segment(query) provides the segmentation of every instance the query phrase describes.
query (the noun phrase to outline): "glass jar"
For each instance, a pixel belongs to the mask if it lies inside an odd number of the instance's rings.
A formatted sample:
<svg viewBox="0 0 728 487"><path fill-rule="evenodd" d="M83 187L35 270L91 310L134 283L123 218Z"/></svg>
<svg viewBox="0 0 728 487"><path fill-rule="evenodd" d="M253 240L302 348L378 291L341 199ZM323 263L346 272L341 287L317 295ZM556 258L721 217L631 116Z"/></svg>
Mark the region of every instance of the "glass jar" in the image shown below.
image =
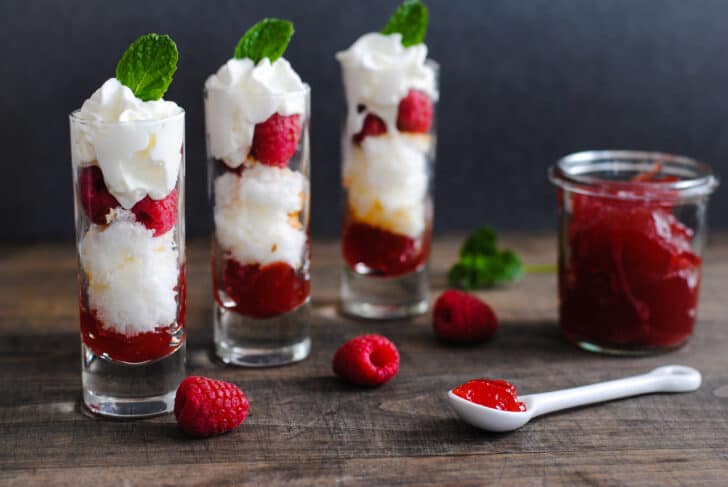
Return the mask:
<svg viewBox="0 0 728 487"><path fill-rule="evenodd" d="M693 332L696 316L701 275L702 253L706 238L707 199L719 183L708 165L684 157L660 153L633 151L587 151L566 156L550 168L550 180L557 186L558 218L559 317L561 330L566 339L587 350L615 354L642 354L673 349L683 345Z"/></svg>

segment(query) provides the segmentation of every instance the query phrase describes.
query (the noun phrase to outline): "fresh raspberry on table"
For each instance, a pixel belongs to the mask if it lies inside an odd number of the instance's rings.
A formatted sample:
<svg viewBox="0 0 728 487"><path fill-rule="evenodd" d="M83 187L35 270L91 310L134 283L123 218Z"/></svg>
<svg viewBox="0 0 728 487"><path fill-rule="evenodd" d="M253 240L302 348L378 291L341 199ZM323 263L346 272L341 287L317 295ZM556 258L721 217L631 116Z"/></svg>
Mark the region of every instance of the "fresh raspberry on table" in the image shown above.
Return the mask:
<svg viewBox="0 0 728 487"><path fill-rule="evenodd" d="M360 144L365 137L370 136L375 136L383 134L387 132L386 123L378 116L371 113L364 118L362 128L358 133L354 134L353 139L354 143Z"/></svg>
<svg viewBox="0 0 728 487"><path fill-rule="evenodd" d="M258 161L271 166L285 167L290 159L296 152L301 134L301 124L299 115L282 116L276 113L265 121L256 125L255 128L251 153Z"/></svg>
<svg viewBox="0 0 728 487"><path fill-rule="evenodd" d="M393 343L384 336L372 334L356 337L342 345L337 351L333 359L333 370L339 376L355 384L363 386L378 386L392 379L398 372L400 359L398 350Z"/></svg>
<svg viewBox="0 0 728 487"><path fill-rule="evenodd" d="M178 213L178 194L176 189L173 189L166 197L161 200L153 200L148 196L136 203L131 211L135 214L137 221L143 223L147 229L154 230L154 237L162 235L169 231L176 224Z"/></svg>
<svg viewBox="0 0 728 487"><path fill-rule="evenodd" d="M97 166L89 166L81 169L78 176L78 183L81 203L89 219L96 224L106 224L106 216L110 210L119 206L119 204L115 197L109 192L106 186L101 169Z"/></svg>
<svg viewBox="0 0 728 487"><path fill-rule="evenodd" d="M398 130L405 132L417 132L424 133L428 132L432 124L433 116L433 106L431 101L425 93L415 90L411 90L405 98L400 101L398 111L397 126Z"/></svg>
<svg viewBox="0 0 728 487"><path fill-rule="evenodd" d="M178 387L175 400L174 413L181 430L190 435L205 437L224 433L232 430L239 426L246 418L249 408L249 403L244 393L234 384L198 376L189 376Z"/></svg>
<svg viewBox="0 0 728 487"><path fill-rule="evenodd" d="M447 290L435 301L433 316L433 327L437 337L446 341L458 343L471 343L485 340L491 337L498 327L498 320L491 307L476 297L463 291Z"/></svg>

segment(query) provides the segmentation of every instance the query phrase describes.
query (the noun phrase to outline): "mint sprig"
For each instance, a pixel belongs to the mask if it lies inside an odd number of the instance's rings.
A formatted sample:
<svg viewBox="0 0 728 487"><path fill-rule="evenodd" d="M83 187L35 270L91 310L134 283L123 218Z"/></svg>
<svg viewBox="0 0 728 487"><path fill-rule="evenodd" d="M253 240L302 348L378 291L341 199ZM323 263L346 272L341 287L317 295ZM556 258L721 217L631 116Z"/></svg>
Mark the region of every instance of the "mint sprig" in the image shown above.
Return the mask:
<svg viewBox="0 0 728 487"><path fill-rule="evenodd" d="M165 94L172 80L177 67L179 55L176 44L169 36L152 33L141 36L129 46L118 63L116 69L116 77L121 83L130 88L135 95L144 101L158 100Z"/></svg>
<svg viewBox="0 0 728 487"><path fill-rule="evenodd" d="M419 0L405 0L402 4L391 17L381 33L387 35L395 33L403 34L401 42L404 47L408 47L422 43L425 38L428 22L428 8Z"/></svg>
<svg viewBox="0 0 728 487"><path fill-rule="evenodd" d="M486 227L480 227L466 239L461 248L458 261L453 265L448 274L448 279L450 286L471 290L495 286L502 283L519 279L524 275L525 270L520 258L515 252L506 249L498 250L497 245L497 235L493 229Z"/></svg>
<svg viewBox="0 0 728 487"><path fill-rule="evenodd" d="M271 18L267 18L262 20L249 29L241 38L238 43L233 56L238 59L249 58L256 64L264 58L268 58L271 63L275 61L282 56L285 51L294 32L293 24L287 20Z"/></svg>

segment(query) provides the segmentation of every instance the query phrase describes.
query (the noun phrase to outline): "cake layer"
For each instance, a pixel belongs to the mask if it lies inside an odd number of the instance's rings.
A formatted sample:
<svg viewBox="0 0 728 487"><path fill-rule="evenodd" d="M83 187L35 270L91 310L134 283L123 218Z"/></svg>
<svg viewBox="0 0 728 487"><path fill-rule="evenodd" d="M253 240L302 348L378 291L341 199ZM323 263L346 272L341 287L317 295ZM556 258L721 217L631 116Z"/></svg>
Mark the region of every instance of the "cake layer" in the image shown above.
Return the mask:
<svg viewBox="0 0 728 487"><path fill-rule="evenodd" d="M308 182L302 174L286 168L279 168L257 164L244 170L241 176L229 171L215 179L215 206L214 210L215 230L218 242L224 250L230 252L233 258L242 264L255 263L263 265L281 261L296 269L301 265L305 250L307 236L296 215L304 208Z"/></svg>
<svg viewBox="0 0 728 487"><path fill-rule="evenodd" d="M126 335L134 335L172 324L177 318L177 289L179 277L178 252L174 244L174 229L159 237L153 237L153 230L149 230L142 224L135 221L133 213L123 210L113 211L113 221L107 226L92 225L81 241L79 250L81 265L88 281L88 295L90 307L105 327Z"/></svg>

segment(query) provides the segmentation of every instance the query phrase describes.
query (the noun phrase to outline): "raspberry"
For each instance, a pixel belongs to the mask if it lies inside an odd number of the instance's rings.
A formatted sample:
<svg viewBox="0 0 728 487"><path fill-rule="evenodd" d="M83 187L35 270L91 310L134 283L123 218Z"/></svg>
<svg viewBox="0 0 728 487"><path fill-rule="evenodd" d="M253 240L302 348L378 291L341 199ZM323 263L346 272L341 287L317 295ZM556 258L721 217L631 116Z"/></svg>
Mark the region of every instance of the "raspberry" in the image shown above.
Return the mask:
<svg viewBox="0 0 728 487"><path fill-rule="evenodd" d="M359 336L347 342L338 349L333 359L333 370L339 376L355 384L363 386L376 386L387 382L397 374L400 360L398 351L394 344L384 336L372 334Z"/></svg>
<svg viewBox="0 0 728 487"><path fill-rule="evenodd" d="M111 195L106 186L101 169L96 166L89 166L81 169L78 176L78 183L81 203L88 217L93 223L102 225L106 223L106 216L110 210L119 206L119 204L115 197Z"/></svg>
<svg viewBox="0 0 728 487"><path fill-rule="evenodd" d="M178 194L176 189L173 189L166 197L161 200L153 200L148 196L136 203L131 211L135 214L137 220L145 225L147 229L154 230L154 237L159 236L169 231L175 224L177 220L178 206Z"/></svg>
<svg viewBox="0 0 728 487"><path fill-rule="evenodd" d="M434 305L433 324L435 334L440 338L449 342L464 343L471 343L485 340L491 337L498 327L497 318L491 307L476 297L465 292L453 290L446 290L437 300Z"/></svg>
<svg viewBox="0 0 728 487"><path fill-rule="evenodd" d="M244 393L234 384L198 376L189 376L178 387L175 400L174 413L181 430L190 435L205 437L228 432L239 426L246 418L249 408L249 403Z"/></svg>
<svg viewBox="0 0 728 487"><path fill-rule="evenodd" d="M276 113L265 121L255 126L252 148L252 154L258 161L271 166L285 167L290 159L296 153L301 133L301 124L299 115L282 116Z"/></svg>
<svg viewBox="0 0 728 487"><path fill-rule="evenodd" d="M359 145L366 136L375 136L383 134L387 132L386 122L379 117L370 113L365 117L362 128L359 133L355 133L352 140Z"/></svg>
<svg viewBox="0 0 728 487"><path fill-rule="evenodd" d="M405 98L400 101L398 112L397 126L398 130L406 132L417 132L426 133L431 128L433 117L433 105L427 95L420 91L411 90Z"/></svg>

